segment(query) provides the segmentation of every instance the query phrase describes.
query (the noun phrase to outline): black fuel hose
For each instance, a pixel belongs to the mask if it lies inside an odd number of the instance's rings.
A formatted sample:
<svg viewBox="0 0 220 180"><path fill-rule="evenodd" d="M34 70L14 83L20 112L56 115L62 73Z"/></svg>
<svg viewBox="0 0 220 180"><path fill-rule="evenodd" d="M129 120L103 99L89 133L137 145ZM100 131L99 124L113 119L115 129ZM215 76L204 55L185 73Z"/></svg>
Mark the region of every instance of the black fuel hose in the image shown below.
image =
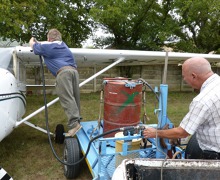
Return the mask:
<svg viewBox="0 0 220 180"><path fill-rule="evenodd" d="M84 160L87 156L89 152L92 142L99 138L112 133L115 132L130 130L133 130L137 128L141 128L143 127L135 126L137 127L132 126L126 127L118 128L108 131L96 136L97 137L92 138L89 142L88 147L84 156L78 161L74 163L67 163L63 161L60 159L55 151L54 146L53 148L52 141L50 135L49 122L48 117L47 100L46 95L45 80L43 64L43 60L41 56L38 57L40 57L40 61L42 72L43 90L44 100L45 110L45 114L46 128L49 142L51 150L52 150L53 154L58 161L63 164L69 166L74 166L78 164Z"/></svg>
<svg viewBox="0 0 220 180"><path fill-rule="evenodd" d="M159 101L159 99L158 95L154 90L143 78L140 78L137 80L142 81L143 84L149 87L149 88L155 95L158 101Z"/></svg>

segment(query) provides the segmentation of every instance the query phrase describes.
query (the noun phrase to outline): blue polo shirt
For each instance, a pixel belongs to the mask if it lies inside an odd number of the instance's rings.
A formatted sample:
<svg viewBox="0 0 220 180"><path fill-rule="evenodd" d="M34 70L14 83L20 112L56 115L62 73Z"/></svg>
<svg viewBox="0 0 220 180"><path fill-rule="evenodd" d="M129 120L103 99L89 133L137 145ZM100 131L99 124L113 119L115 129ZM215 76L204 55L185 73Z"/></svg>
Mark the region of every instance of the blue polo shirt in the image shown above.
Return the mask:
<svg viewBox="0 0 220 180"><path fill-rule="evenodd" d="M52 74L56 77L56 74L59 69L64 66L71 66L77 68L77 65L74 58L72 53L68 47L64 42L60 41L55 41L53 42L49 42L35 43L33 46L33 50L36 55L40 55L44 57L44 61L47 67Z"/></svg>

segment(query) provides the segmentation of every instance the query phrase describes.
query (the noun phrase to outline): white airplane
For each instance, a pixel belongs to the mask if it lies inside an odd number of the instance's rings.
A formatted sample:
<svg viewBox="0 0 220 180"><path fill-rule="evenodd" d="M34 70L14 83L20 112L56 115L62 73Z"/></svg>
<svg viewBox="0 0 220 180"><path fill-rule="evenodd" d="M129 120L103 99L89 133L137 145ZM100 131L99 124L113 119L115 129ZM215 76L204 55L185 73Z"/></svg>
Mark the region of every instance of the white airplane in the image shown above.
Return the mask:
<svg viewBox="0 0 220 180"><path fill-rule="evenodd" d="M23 117L26 109L26 87L28 86L26 83L26 66L40 65L40 60L39 56L35 55L29 47L19 47L7 48L0 48L0 111L1 115L0 122L0 142L14 130L17 127L23 123L29 126L45 133L49 133L45 130L27 121L45 109L45 106L38 109L26 117ZM188 58L197 56L206 58L212 63L218 66L220 62L220 55L208 54L181 53L169 52L144 51L124 50L114 50L92 49L84 49L70 48L73 54L79 67L88 66L102 65L104 68L78 85L81 87L101 74L120 63L120 65L146 65L165 64L165 68L168 62L170 64L180 64ZM47 104L48 107L57 102L60 98L57 98ZM51 133L49 134L53 135L55 134Z"/></svg>
<svg viewBox="0 0 220 180"><path fill-rule="evenodd" d="M34 128L46 133L47 131L28 122L28 120L40 112L44 110L44 106L27 116L23 118L26 108L26 87L28 86L26 83L26 67L30 65L40 65L40 61L39 56L35 55L29 47L25 47L17 46L19 47L7 48L0 48L0 112L1 116L0 121L0 142L8 135L13 131L13 129L24 123ZM203 57L209 60L209 61L218 65L220 61L220 55L208 54L181 53L169 52L145 51L124 50L96 49L87 49L71 48L72 53L73 53L79 67L82 66L87 66L102 65L106 68L103 69L84 81L80 83L80 87L81 87L104 72L108 70L114 66L120 63L122 65L139 65L160 64L164 64L164 60L167 59L170 64L180 64L186 59L192 57L198 56ZM57 98L47 104L48 107L53 104L57 102L60 98Z"/></svg>

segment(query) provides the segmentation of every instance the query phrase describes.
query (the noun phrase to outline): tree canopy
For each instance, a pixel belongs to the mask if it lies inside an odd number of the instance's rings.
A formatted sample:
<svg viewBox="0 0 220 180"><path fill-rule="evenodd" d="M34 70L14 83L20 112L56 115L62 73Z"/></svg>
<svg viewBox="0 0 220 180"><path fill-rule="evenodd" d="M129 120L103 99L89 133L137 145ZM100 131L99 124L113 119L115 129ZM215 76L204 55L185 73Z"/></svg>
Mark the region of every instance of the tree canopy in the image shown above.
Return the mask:
<svg viewBox="0 0 220 180"><path fill-rule="evenodd" d="M178 18L175 18L180 27L181 32L177 34L180 40L176 45L175 50L182 49L183 51L196 52L201 52L208 53L211 51L220 51L220 19L219 21L220 13L220 1L216 0L188 0L186 1L176 0L174 4L175 12L178 16Z"/></svg>
<svg viewBox="0 0 220 180"><path fill-rule="evenodd" d="M196 52L202 52L207 53L211 51L218 51L220 47L220 21L218 17L220 17L220 1L216 0L162 0L158 1L152 0L107 0L109 1L96 0L95 6L91 9L90 14L92 14L93 18L103 26L105 31L112 33L113 36L100 39L97 39L97 45L110 45L115 48L124 49L157 50L161 50L165 46L171 46L175 51Z"/></svg>
<svg viewBox="0 0 220 180"><path fill-rule="evenodd" d="M39 40L46 40L46 35L49 29L56 28L60 30L63 36L64 41L71 47L81 47L81 42L86 40L91 32L92 22L89 18L88 14L90 6L90 0L56 0L58 1L50 0L1 0L0 7L1 11L0 22L0 36L5 39L9 39L12 41L17 41L21 43L21 44L29 41L32 35Z"/></svg>
<svg viewBox="0 0 220 180"><path fill-rule="evenodd" d="M128 49L155 50L159 50L161 46L168 37L169 35L169 30L174 23L169 23L169 26L164 26L167 22L172 20L168 14L166 9L164 9L154 0L147 0L149 1L141 0L126 0L128 1L112 0L104 1L100 0L96 0L95 6L91 9L90 14L93 16L94 20L102 24L105 30L113 34L113 39L106 38L106 43L110 43L113 48L120 49ZM103 39L102 43L105 43L105 39Z"/></svg>
<svg viewBox="0 0 220 180"><path fill-rule="evenodd" d="M28 42L31 36L35 36L38 40L45 40L47 31L51 28L56 28L60 30L63 36L63 40L71 47L81 47L83 42L93 33L95 27L98 26L102 28L106 34L110 34L108 37L95 37L95 47L102 48L108 46L109 48L120 49L155 50L162 50L166 47L171 47L174 51L207 53L211 51L220 52L220 1L218 0L133 0L109 0L107 1L99 0L18 0L1 0L0 7L1 11L0 22L0 37L10 39L11 41L15 40L22 43Z"/></svg>

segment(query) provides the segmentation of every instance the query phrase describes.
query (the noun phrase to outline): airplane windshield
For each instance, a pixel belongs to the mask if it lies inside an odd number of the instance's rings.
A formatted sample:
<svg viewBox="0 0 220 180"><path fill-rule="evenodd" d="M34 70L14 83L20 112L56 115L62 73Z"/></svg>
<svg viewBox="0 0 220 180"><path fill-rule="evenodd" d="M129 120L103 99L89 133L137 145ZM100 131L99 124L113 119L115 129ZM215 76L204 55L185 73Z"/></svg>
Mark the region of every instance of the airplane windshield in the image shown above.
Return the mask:
<svg viewBox="0 0 220 180"><path fill-rule="evenodd" d="M1 48L0 51L0 68L3 68L8 70L13 73L13 60L12 56L14 49L15 48Z"/></svg>

